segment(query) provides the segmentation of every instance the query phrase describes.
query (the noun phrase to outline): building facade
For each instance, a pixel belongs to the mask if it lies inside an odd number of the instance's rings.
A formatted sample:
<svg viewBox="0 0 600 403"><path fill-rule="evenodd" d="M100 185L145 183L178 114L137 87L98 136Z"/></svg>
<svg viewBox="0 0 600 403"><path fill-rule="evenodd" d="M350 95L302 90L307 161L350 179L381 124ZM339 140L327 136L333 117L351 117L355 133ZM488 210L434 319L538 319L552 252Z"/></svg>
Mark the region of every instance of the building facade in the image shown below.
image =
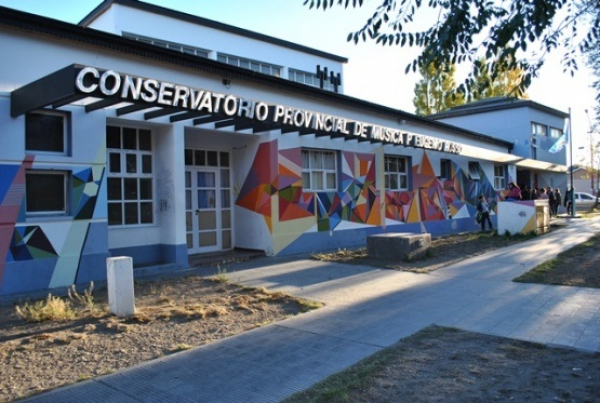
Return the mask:
<svg viewBox="0 0 600 403"><path fill-rule="evenodd" d="M514 141L428 119L343 95L345 58L134 0L106 0L77 26L0 7L0 50L4 56L0 63L0 296L106 279L106 257L126 255L133 257L135 267L152 266L170 270L187 267L189 255L243 248L262 251L268 255L283 255L364 245L368 234L387 232L429 232L436 235L475 230L476 200L483 193L493 204L503 199L507 181L515 180L520 169L539 169L540 175L563 176L566 166L514 154Z"/></svg>
<svg viewBox="0 0 600 403"><path fill-rule="evenodd" d="M566 166L566 135L565 123L569 115L564 112L542 105L531 100L524 100L512 98L499 97L479 101L455 108L429 117L435 120L444 122L499 138L513 143L512 153L527 159L524 163L516 162L517 172L516 184L533 188L548 187L566 189L568 179L563 170L559 173L551 169L552 165Z"/></svg>

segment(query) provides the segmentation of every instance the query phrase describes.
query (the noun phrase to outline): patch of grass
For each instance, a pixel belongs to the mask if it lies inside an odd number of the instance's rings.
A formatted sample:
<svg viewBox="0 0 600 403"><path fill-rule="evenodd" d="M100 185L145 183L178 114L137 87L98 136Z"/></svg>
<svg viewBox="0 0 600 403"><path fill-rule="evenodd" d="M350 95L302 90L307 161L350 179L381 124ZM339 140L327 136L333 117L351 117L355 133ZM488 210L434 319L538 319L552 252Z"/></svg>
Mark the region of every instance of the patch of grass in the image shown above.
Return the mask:
<svg viewBox="0 0 600 403"><path fill-rule="evenodd" d="M219 266L217 266L217 275L215 275L213 279L218 282L221 283L227 283L229 282L229 278L228 278L226 269L223 269Z"/></svg>
<svg viewBox="0 0 600 403"><path fill-rule="evenodd" d="M76 314L72 309L70 301L48 294L46 299L31 303L25 302L23 306L17 305L15 308L16 314L22 319L28 322L39 322L53 320L71 320L76 318Z"/></svg>
<svg viewBox="0 0 600 403"><path fill-rule="evenodd" d="M345 248L334 252L328 253L318 253L311 255L312 259L323 261L338 261L348 259L355 259L364 257L368 256L366 248L352 249L349 250Z"/></svg>
<svg viewBox="0 0 600 403"><path fill-rule="evenodd" d="M176 352L188 350L192 348L192 346L186 343L179 343L174 347L175 348L171 351Z"/></svg>
<svg viewBox="0 0 600 403"><path fill-rule="evenodd" d="M600 233L589 239L589 240L561 253L555 258L547 261L535 267L528 272L514 279L515 282L548 284L555 285L572 285L592 287L600 288L600 269L597 264L600 260Z"/></svg>
<svg viewBox="0 0 600 403"><path fill-rule="evenodd" d="M73 284L68 290L68 296L69 300L79 307L78 316L82 316L86 314L86 313L92 316L101 315L105 309L99 306L95 303L93 294L94 288L94 283L91 281L89 287L85 289L81 295Z"/></svg>
<svg viewBox="0 0 600 403"><path fill-rule="evenodd" d="M345 370L331 376L320 382L308 390L294 394L282 402L287 403L314 403L337 402L350 402L351 393L355 390L363 389L367 387L372 383L372 379L394 361L405 347L401 342L393 346L382 350L362 360ZM456 330L449 328L441 328L437 326L431 326L405 339L407 341L417 341L428 338L434 338L444 332L452 332Z"/></svg>

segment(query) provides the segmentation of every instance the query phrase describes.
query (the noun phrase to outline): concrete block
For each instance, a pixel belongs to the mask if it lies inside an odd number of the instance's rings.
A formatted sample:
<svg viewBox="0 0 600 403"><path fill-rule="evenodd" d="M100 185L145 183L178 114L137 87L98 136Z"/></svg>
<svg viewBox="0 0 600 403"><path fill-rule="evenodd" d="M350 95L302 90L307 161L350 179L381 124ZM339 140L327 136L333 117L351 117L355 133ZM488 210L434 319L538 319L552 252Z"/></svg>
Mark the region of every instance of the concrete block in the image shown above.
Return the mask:
<svg viewBox="0 0 600 403"><path fill-rule="evenodd" d="M422 234L406 233L387 233L383 234L371 235L367 237L367 251L370 256L381 259L393 259L410 260L424 255L431 245L431 234L427 233Z"/></svg>
<svg viewBox="0 0 600 403"><path fill-rule="evenodd" d="M115 257L107 258L107 281L109 305L110 312L120 317L126 317L133 316L135 312L134 283L133 278L133 263L131 257L120 256L122 257Z"/></svg>

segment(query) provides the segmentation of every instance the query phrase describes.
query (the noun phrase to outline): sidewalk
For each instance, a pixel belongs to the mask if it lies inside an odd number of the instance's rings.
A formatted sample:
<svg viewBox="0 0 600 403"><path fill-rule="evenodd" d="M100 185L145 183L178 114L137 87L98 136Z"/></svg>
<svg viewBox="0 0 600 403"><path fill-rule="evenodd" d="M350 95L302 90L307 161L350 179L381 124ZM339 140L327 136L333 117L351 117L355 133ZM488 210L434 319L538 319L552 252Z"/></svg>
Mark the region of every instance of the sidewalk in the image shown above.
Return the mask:
<svg viewBox="0 0 600 403"><path fill-rule="evenodd" d="M431 324L457 327L465 330L593 351L600 351L600 289L513 283L512 279L542 262L600 232L600 216L593 219L572 219L567 227L528 241L460 262L426 275L308 260L282 261L278 259L261 259L240 263L228 276L231 282L254 287L265 287L324 302L327 307L204 346L172 355L117 373L97 378L33 397L27 402L150 402L154 401L203 402L276 402L333 374Z"/></svg>

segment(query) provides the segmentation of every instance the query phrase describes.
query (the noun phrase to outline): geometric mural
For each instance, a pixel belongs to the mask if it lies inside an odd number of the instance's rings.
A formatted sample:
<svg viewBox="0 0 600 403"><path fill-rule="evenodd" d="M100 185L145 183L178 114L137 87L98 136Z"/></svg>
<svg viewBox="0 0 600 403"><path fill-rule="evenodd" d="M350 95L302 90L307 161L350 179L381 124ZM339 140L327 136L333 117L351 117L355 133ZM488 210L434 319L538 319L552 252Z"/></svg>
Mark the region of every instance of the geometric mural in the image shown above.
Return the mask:
<svg viewBox="0 0 600 403"><path fill-rule="evenodd" d="M10 253L7 259L9 261L13 260L15 261L53 257L57 257L57 254L54 248L42 230L40 226L30 226L26 227L19 227L15 228L14 235L10 247Z"/></svg>
<svg viewBox="0 0 600 403"><path fill-rule="evenodd" d="M33 167L35 157L27 156L20 165L0 164L0 295L13 293L21 287L27 290L28 284L35 288L49 288L68 285L75 283L92 219L105 217L104 206L96 206L105 170L101 159L105 153L104 147L98 154L99 163L94 167L86 167L79 171L72 171L69 177L70 188L68 193L70 197L67 214L70 220L50 221L42 225L22 225L26 222L25 199L25 172ZM11 271L11 286L3 284L12 263L35 259L38 273L45 273L36 279L28 277L26 268L21 275ZM15 276L23 276L28 281L15 280Z"/></svg>
<svg viewBox="0 0 600 403"><path fill-rule="evenodd" d="M73 215L75 220L84 219L92 219L98 194L98 190L101 184L104 171L104 169L99 170L99 177L94 178L94 171L92 168L88 168L76 173L73 173L72 180L72 200L74 208Z"/></svg>
<svg viewBox="0 0 600 403"><path fill-rule="evenodd" d="M485 195L493 212L498 199L503 199L502 191L497 192L479 166L479 180L471 180L469 174L451 161L451 179L441 179L436 176L427 153L423 152L422 161L413 161L411 181L413 191L385 191L383 197L385 218L381 217L380 204L381 197L376 182L376 155L372 153L361 153L342 151L339 156L338 180L340 187L338 191L302 192L302 148L279 150L277 140L260 144L251 167L236 201L238 205L263 216L274 240L278 240L280 228L288 238L287 244L298 238L311 227L318 232L333 231L343 222L367 226L385 226L385 219L399 223L432 222L454 218L474 217L477 211L475 207L479 196ZM273 196L278 203L278 216L273 218ZM281 243L275 249L275 254L287 245ZM281 224L286 224L282 230Z"/></svg>
<svg viewBox="0 0 600 403"><path fill-rule="evenodd" d="M31 168L34 160L34 156L27 156L20 165L0 165L0 290L1 290L6 261L13 236L13 232L16 223L19 218L21 207L23 203L25 190L25 170Z"/></svg>

